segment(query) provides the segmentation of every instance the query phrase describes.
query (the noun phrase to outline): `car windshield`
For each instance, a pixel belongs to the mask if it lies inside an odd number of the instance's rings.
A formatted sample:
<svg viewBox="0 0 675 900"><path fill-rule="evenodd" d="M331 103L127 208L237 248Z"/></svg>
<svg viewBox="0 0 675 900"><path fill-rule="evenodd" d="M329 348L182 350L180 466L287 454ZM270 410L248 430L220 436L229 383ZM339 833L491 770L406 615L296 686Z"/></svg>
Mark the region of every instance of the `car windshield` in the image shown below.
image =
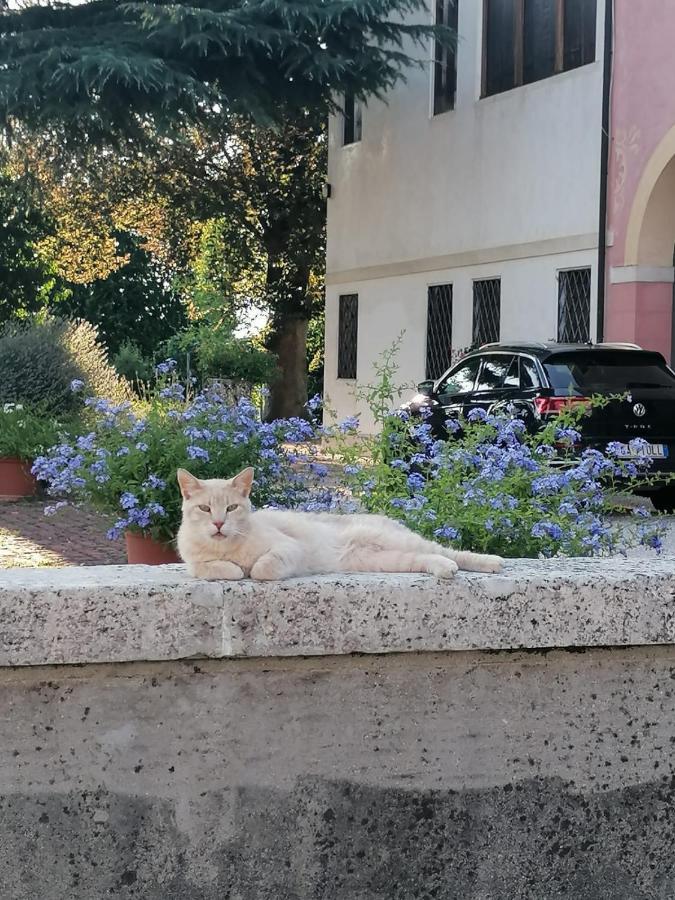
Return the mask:
<svg viewBox="0 0 675 900"><path fill-rule="evenodd" d="M586 352L573 354L557 355L544 363L550 382L556 393L565 395L575 393L587 396L596 393L622 393L631 389L675 388L675 378L658 357L650 354L641 355L633 351L624 352Z"/></svg>

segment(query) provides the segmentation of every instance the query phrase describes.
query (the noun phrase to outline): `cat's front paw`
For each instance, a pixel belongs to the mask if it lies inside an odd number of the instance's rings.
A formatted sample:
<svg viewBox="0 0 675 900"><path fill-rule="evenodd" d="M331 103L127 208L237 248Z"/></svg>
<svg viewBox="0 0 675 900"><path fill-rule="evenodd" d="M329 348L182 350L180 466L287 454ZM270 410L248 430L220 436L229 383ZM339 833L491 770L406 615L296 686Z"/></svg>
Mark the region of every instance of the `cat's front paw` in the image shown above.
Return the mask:
<svg viewBox="0 0 675 900"><path fill-rule="evenodd" d="M501 572L505 564L504 558L494 555L482 555L480 563L481 567L479 571L485 573L497 573Z"/></svg>
<svg viewBox="0 0 675 900"><path fill-rule="evenodd" d="M439 578L452 578L457 572L459 567L455 562L445 557L438 556L430 559L426 569L427 572Z"/></svg>
<svg viewBox="0 0 675 900"><path fill-rule="evenodd" d="M188 571L196 578L208 580L240 580L244 578L244 573L239 566L231 562L224 560L216 560L208 562L196 563L188 565Z"/></svg>
<svg viewBox="0 0 675 900"><path fill-rule="evenodd" d="M251 569L250 576L252 580L259 580L266 581L279 580L287 576L286 567L282 559L277 555L273 553L266 553L257 560Z"/></svg>

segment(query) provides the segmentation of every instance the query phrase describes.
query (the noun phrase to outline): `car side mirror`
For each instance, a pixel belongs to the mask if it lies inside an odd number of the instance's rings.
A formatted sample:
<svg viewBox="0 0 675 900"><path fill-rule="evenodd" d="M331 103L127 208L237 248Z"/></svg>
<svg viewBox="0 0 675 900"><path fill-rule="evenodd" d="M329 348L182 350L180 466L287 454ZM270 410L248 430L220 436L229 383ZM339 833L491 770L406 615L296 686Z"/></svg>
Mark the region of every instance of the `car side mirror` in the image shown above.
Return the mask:
<svg viewBox="0 0 675 900"><path fill-rule="evenodd" d="M417 385L417 390L419 394L429 397L433 394L434 382L429 380L421 382Z"/></svg>

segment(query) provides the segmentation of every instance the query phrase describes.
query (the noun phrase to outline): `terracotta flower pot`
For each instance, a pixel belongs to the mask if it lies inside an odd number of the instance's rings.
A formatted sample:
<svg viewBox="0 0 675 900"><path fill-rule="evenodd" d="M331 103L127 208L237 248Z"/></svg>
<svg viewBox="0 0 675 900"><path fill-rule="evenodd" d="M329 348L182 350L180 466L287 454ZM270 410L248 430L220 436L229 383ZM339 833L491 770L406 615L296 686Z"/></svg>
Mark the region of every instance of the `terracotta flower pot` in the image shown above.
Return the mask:
<svg viewBox="0 0 675 900"><path fill-rule="evenodd" d="M148 535L126 532L125 539L128 563L132 564L161 565L181 562L172 545L155 540Z"/></svg>
<svg viewBox="0 0 675 900"><path fill-rule="evenodd" d="M37 491L37 481L31 473L32 463L18 458L0 458L0 499L4 500L21 498L35 495Z"/></svg>

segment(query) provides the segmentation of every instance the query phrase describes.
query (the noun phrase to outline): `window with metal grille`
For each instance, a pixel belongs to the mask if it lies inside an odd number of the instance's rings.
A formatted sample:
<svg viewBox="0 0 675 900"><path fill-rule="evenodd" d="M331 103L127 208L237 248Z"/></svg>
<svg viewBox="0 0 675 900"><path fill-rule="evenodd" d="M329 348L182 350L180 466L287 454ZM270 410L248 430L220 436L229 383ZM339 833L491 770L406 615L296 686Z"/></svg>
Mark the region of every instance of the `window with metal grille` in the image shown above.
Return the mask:
<svg viewBox="0 0 675 900"><path fill-rule="evenodd" d="M499 278L473 281L473 344L478 346L499 341L500 331L501 282Z"/></svg>
<svg viewBox="0 0 675 900"><path fill-rule="evenodd" d="M447 369L450 364L452 337L452 303L453 289L452 284L430 286L428 290L427 325L426 358L426 378L430 380L439 378Z"/></svg>
<svg viewBox="0 0 675 900"><path fill-rule="evenodd" d="M343 144L346 145L361 141L362 135L362 108L361 104L355 97L353 93L347 92L344 97L343 124Z"/></svg>
<svg viewBox="0 0 675 900"><path fill-rule="evenodd" d="M434 63L433 86L434 90L433 105L433 114L438 115L454 108L455 102L457 75L456 47L450 47L435 40L434 47ZM458 6L459 0L436 0L436 24L444 25L450 27L456 35L458 22Z"/></svg>
<svg viewBox="0 0 675 900"><path fill-rule="evenodd" d="M590 268L561 271L558 274L558 342L565 343L589 342L590 338L590 310L591 288L591 272Z"/></svg>
<svg viewBox="0 0 675 900"><path fill-rule="evenodd" d="M337 378L342 379L355 379L357 374L357 349L358 327L358 294L352 294L339 296L338 348L338 367Z"/></svg>
<svg viewBox="0 0 675 900"><path fill-rule="evenodd" d="M595 58L596 26L596 0L484 0L483 96L491 95L593 62Z"/></svg>

